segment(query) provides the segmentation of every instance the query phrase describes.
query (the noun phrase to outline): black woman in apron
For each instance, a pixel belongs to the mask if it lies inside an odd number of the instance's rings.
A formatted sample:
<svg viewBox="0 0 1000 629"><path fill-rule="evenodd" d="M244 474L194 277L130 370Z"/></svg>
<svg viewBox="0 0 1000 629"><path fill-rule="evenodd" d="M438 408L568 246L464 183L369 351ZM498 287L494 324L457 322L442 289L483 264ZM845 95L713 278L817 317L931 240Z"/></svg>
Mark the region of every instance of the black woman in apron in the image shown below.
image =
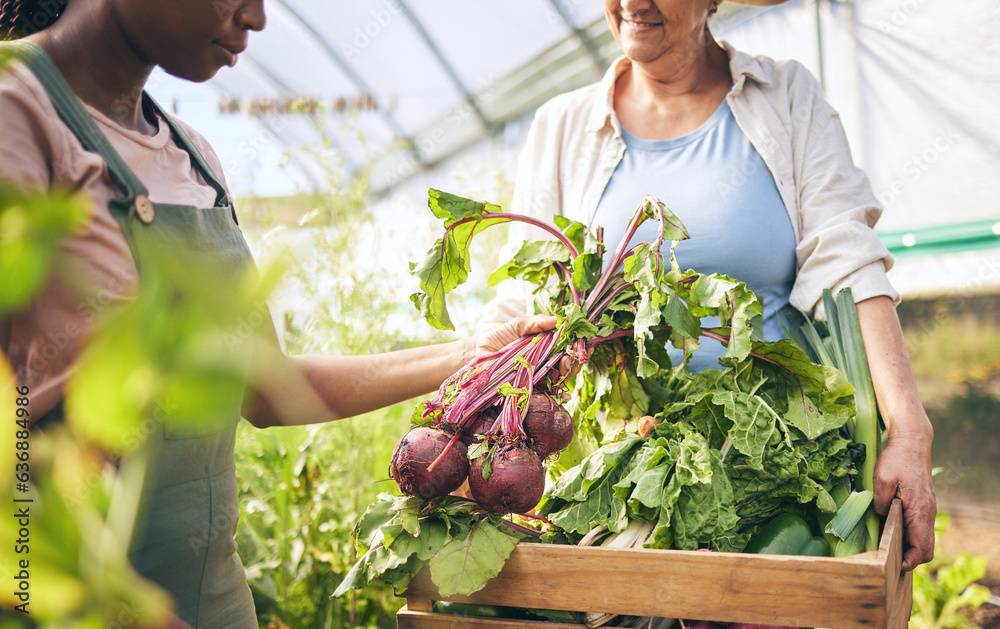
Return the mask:
<svg viewBox="0 0 1000 629"><path fill-rule="evenodd" d="M0 319L0 348L10 361L20 383L34 390L31 416L59 422L63 386L94 317L94 303L125 303L140 291L149 278L151 252L166 250L197 272L236 286L253 261L237 222L217 157L202 137L158 107L142 89L155 66L192 82L210 79L221 67L235 64L251 33L265 28L264 0L173 0L164 3L133 0L0 0L0 39L18 58L0 77L0 176L3 184L43 190L70 189L90 198L92 214L87 229L71 237L60 252L92 286L92 295L82 295L52 279L27 310ZM149 436L156 456L143 490L143 522L131 545L130 558L138 573L162 586L175 599L177 627L257 627L253 603L234 539L238 517L234 454L235 429L240 416L259 427L323 422L355 415L429 392L475 355L495 351L520 336L553 327L554 317L521 318L477 337L385 355L344 357L310 356L287 357L279 353L272 325L267 331L276 352L268 358L268 378L256 376L261 366L247 353L245 394L228 401L227 421L206 429L180 429L166 422ZM66 337L56 353L45 351L55 333ZM372 374L368 379L350 378L357 373Z"/></svg>

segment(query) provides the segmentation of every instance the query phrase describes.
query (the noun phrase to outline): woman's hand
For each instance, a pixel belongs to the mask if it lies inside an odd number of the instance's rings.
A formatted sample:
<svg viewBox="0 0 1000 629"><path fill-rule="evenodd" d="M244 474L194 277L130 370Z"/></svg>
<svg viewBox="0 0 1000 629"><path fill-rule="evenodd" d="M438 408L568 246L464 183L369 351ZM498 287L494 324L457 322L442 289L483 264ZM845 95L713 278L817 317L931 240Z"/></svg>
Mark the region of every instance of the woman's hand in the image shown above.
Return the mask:
<svg viewBox="0 0 1000 629"><path fill-rule="evenodd" d="M897 435L890 437L888 444L879 457L874 472L874 504L876 512L885 515L894 496L899 497L902 503L906 537L909 547L904 553L902 570L912 570L918 565L933 559L935 542L934 533L934 523L936 512L936 501L931 473L930 438L924 435L908 436Z"/></svg>
<svg viewBox="0 0 1000 629"><path fill-rule="evenodd" d="M553 329L556 325L557 320L555 316L547 315L538 315L534 316L523 316L515 318L480 335L476 340L476 357L498 351L523 336ZM574 377L582 365L572 357L567 355L562 358L559 365L559 372L563 378Z"/></svg>
<svg viewBox="0 0 1000 629"><path fill-rule="evenodd" d="M476 338L475 353L477 357L498 351L525 335L533 334L553 329L556 324L556 317L549 315L535 315L518 317L485 332Z"/></svg>
<svg viewBox="0 0 1000 629"><path fill-rule="evenodd" d="M877 297L857 303L858 315L879 409L888 431L888 444L877 460L874 475L874 505L877 513L886 514L893 497L901 499L909 549L905 551L902 568L909 571L932 558L934 550L934 521L936 513L936 502L931 474L931 448L933 429L920 401L905 342L894 305L888 297Z"/></svg>

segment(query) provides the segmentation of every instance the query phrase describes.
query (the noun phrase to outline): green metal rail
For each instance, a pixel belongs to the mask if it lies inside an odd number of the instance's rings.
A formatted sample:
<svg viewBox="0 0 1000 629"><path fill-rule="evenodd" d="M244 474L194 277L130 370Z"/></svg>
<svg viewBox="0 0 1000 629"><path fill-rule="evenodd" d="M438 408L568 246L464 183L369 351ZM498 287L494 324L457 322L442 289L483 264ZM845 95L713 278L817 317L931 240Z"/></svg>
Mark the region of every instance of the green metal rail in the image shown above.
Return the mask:
<svg viewBox="0 0 1000 629"><path fill-rule="evenodd" d="M1000 218L900 231L879 233L879 237L892 254L898 259L922 255L940 255L1000 247Z"/></svg>

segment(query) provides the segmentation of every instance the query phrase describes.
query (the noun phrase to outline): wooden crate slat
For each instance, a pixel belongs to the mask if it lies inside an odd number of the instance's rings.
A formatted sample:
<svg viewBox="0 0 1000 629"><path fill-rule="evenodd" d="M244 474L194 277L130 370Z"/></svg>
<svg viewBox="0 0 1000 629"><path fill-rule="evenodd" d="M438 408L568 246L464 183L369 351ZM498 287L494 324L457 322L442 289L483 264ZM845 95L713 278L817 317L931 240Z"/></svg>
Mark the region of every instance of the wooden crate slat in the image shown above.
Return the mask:
<svg viewBox="0 0 1000 629"><path fill-rule="evenodd" d="M897 586L893 599L888 605L888 616L886 626L890 629L906 629L911 612L913 597L912 572L906 572L903 578L898 579Z"/></svg>
<svg viewBox="0 0 1000 629"><path fill-rule="evenodd" d="M885 590L888 606L897 601L901 580L903 576L901 569L903 553L903 542L904 532L902 524L901 509L897 500L891 504L891 510L883 530L878 552L880 563L884 566L885 582ZM910 593L912 598L912 575L910 575L911 580ZM898 517L894 516L893 510L899 511Z"/></svg>
<svg viewBox="0 0 1000 629"><path fill-rule="evenodd" d="M431 613L419 612L409 610L408 605L397 613L397 629L581 629L582 625L544 621L501 619L485 618L452 614Z"/></svg>
<svg viewBox="0 0 1000 629"><path fill-rule="evenodd" d="M439 597L426 569L416 576L405 594L408 599L446 600L517 607L750 622L813 627L884 627L897 620L912 599L912 583L908 574L903 579L899 569L902 553L902 530L901 507L897 499L890 510L879 551L846 558L830 558L636 549L613 549L522 543L516 547L503 570L481 590L468 596Z"/></svg>
<svg viewBox="0 0 1000 629"><path fill-rule="evenodd" d="M850 601L848 607L837 614L857 614L860 620L878 621L877 610L885 607L885 578L880 566L870 560L852 561L795 557L673 551L668 559L651 550L628 550L521 544L511 556L504 571L479 591L466 597L452 597L448 600L523 607L693 618L723 621L772 622L779 619L788 624L801 624L802 619L822 627L836 601ZM421 573L406 594L434 598L436 590L426 573Z"/></svg>

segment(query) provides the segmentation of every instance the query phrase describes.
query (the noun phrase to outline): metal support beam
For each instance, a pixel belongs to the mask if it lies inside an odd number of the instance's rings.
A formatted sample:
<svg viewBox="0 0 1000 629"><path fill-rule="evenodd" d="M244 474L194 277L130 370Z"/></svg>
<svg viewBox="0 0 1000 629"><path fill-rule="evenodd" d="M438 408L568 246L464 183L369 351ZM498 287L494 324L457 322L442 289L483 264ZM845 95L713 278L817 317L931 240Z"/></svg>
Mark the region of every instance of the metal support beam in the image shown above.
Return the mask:
<svg viewBox="0 0 1000 629"><path fill-rule="evenodd" d="M599 50L594 42L583 29L574 24L570 19L568 14L563 9L558 0L549 0L551 5L566 25L574 34L580 43L588 53L598 74L601 75L606 71L605 63L600 54Z"/></svg>
<svg viewBox="0 0 1000 629"><path fill-rule="evenodd" d="M343 72L362 94L372 94L372 90L360 75L351 67L340 53L305 19L284 0L272 0L271 8L277 7L286 13L295 24L306 32L316 45L321 48L334 64ZM406 144L417 161L422 164L420 154L409 137L396 120L387 110L377 109L392 132Z"/></svg>
<svg viewBox="0 0 1000 629"><path fill-rule="evenodd" d="M466 86L452 66L445 57L422 24L409 8L405 0L396 0L403 13L418 33L456 87L463 95L472 108L477 117L488 130L493 126L479 106L475 96Z"/></svg>
<svg viewBox="0 0 1000 629"><path fill-rule="evenodd" d="M241 55L240 64L244 67L249 66L252 71L260 74L276 87L279 91L289 94L294 94L290 87L274 74L246 53ZM291 159L298 164L299 168L315 187L321 187L321 183L308 161L303 158L299 151L290 150ZM295 148L289 146L283 140L284 135L280 130L275 128L271 121L264 117L255 119L261 124L267 128L280 142L290 149ZM356 165L348 163L352 167L356 167Z"/></svg>
<svg viewBox="0 0 1000 629"><path fill-rule="evenodd" d="M822 0L815 0L815 14L818 61L818 69L819 79L823 92L826 93L826 85L824 61L824 49L823 45L821 8Z"/></svg>

